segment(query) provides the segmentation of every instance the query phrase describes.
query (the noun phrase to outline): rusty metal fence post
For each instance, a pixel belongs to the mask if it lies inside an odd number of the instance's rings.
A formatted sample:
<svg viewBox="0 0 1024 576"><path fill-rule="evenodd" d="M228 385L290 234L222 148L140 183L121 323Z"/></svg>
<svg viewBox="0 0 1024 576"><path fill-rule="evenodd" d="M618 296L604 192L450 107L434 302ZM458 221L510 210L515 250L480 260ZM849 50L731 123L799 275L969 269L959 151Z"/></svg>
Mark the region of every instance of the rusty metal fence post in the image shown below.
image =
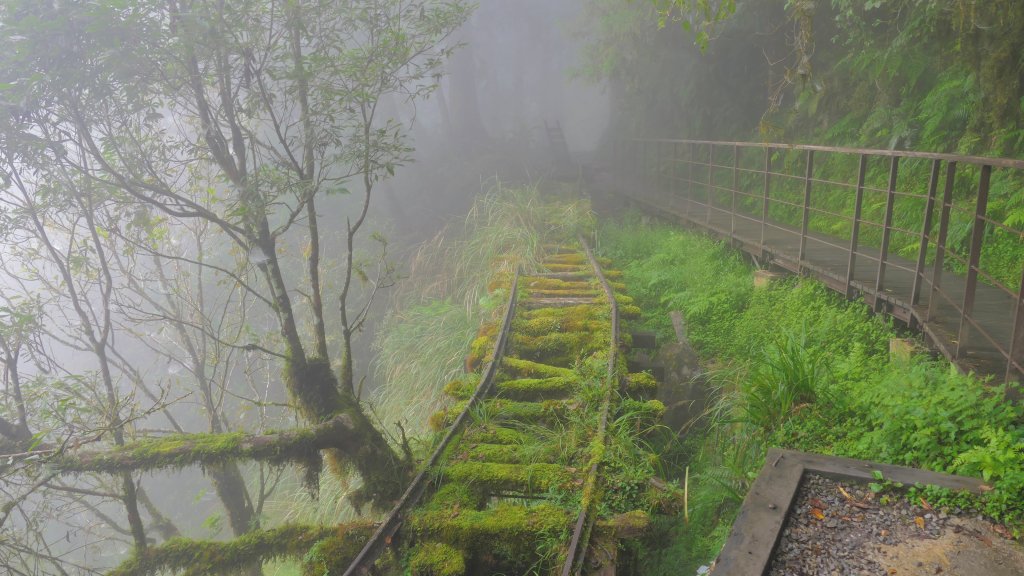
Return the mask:
<svg viewBox="0 0 1024 576"><path fill-rule="evenodd" d="M803 200L800 239L798 255L798 269L802 271L804 266L804 262L806 257L806 243L809 230L810 208L812 184L813 173L814 151L809 149L806 153L806 160L804 184L804 193Z"/></svg>
<svg viewBox="0 0 1024 576"><path fill-rule="evenodd" d="M706 203L705 224L709 225L711 220L711 216L713 200L713 170L714 144L708 143L708 164L707 183L705 187L705 199Z"/></svg>
<svg viewBox="0 0 1024 576"><path fill-rule="evenodd" d="M736 222L737 204L738 182L739 158L739 145L733 145L733 163L732 176L731 199L731 208L730 213L731 217L730 224L730 235L734 240L736 236Z"/></svg>
<svg viewBox="0 0 1024 576"><path fill-rule="evenodd" d="M1023 375L1019 367L1021 362L1024 357L1024 266L1022 266L1022 271L1021 282L1018 289L1014 312L1014 324L1012 329L1004 381L1019 380Z"/></svg>
<svg viewBox="0 0 1024 576"><path fill-rule="evenodd" d="M879 310L883 292L885 275L892 229L892 222L894 210L896 185L898 177L899 157L894 155L891 159L889 180L887 191L886 204L883 225L883 234L879 254L879 260L875 285L875 295L874 310Z"/></svg>
<svg viewBox="0 0 1024 576"><path fill-rule="evenodd" d="M764 170L763 197L761 225L761 232L760 245L762 258L764 256L766 245L766 228L769 210L769 195L771 167L771 150L769 146L765 146Z"/></svg>
<svg viewBox="0 0 1024 576"><path fill-rule="evenodd" d="M955 357L958 359L962 358L968 345L970 334L970 320L974 305L976 293L981 250L984 238L986 224L985 220L992 167L988 165L982 166L978 191L975 207L975 215L973 224L966 284L961 313Z"/></svg>
<svg viewBox="0 0 1024 576"><path fill-rule="evenodd" d="M937 297L940 293L943 271L950 216L952 205L952 196L954 188L957 168L957 162L949 162L947 165L943 196L940 214L940 222L938 236L936 244L936 254L933 266L933 274L928 309L926 315L926 322L931 321L938 308Z"/></svg>
<svg viewBox="0 0 1024 576"><path fill-rule="evenodd" d="M926 202L924 210L922 227L914 276L912 284L910 303L912 307L919 303L921 287L924 275L924 271L933 223L933 213L942 160L936 159L932 162Z"/></svg>
<svg viewBox="0 0 1024 576"><path fill-rule="evenodd" d="M846 292L845 296L849 299L853 298L853 283L855 275L856 258L859 239L859 232L862 214L863 199L867 164L869 157L865 154L860 154L855 199L854 213L852 220L849 254L848 256L846 280Z"/></svg>

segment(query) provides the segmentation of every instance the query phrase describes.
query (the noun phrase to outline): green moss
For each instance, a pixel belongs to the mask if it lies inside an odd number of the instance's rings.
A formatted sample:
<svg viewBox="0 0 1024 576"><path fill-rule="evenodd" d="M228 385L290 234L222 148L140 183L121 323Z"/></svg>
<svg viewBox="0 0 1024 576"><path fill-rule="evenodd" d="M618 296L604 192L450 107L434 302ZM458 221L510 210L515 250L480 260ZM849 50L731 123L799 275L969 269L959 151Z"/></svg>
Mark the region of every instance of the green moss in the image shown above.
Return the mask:
<svg viewBox="0 0 1024 576"><path fill-rule="evenodd" d="M653 400L641 401L630 399L625 399L622 403L621 407L624 412L631 412L636 414L641 418L653 421L661 420L665 412L665 406L660 400Z"/></svg>
<svg viewBox="0 0 1024 576"><path fill-rule="evenodd" d="M605 295L603 291L596 289L590 288L588 289L532 289L528 290L528 296L536 298L596 298Z"/></svg>
<svg viewBox="0 0 1024 576"><path fill-rule="evenodd" d="M529 290L554 290L577 289L593 289L599 285L592 280L564 280L556 278L548 278L529 276L525 276L521 278L521 285Z"/></svg>
<svg viewBox="0 0 1024 576"><path fill-rule="evenodd" d="M578 265L589 264L588 259L585 253L579 252L572 252L553 255L545 258L545 264L553 263Z"/></svg>
<svg viewBox="0 0 1024 576"><path fill-rule="evenodd" d="M554 377L556 378L533 379L519 379L506 381L496 384L500 396L515 400L531 400L548 399L557 397L561 398L571 394L577 383L577 379L570 377Z"/></svg>
<svg viewBox="0 0 1024 576"><path fill-rule="evenodd" d="M151 470L167 468L180 468L192 465L207 466L217 465L240 459L253 459L275 464L292 462L319 467L321 450L332 446L332 435L338 433L339 420L330 420L313 427L256 435L241 432L212 434L206 433L174 434L158 438L143 439L102 451L84 451L61 455L50 462L51 466L63 472L91 472L114 473L127 470Z"/></svg>
<svg viewBox="0 0 1024 576"><path fill-rule="evenodd" d="M486 400L488 412L494 420L503 421L534 422L540 421L561 416L575 404L567 401L553 400L548 400L541 402L522 402L499 399Z"/></svg>
<svg viewBox="0 0 1024 576"><path fill-rule="evenodd" d="M305 554L302 564L302 576L342 575L373 534L375 526L366 521L360 523L341 526L333 534L318 542Z"/></svg>
<svg viewBox="0 0 1024 576"><path fill-rule="evenodd" d="M487 495L478 487L463 483L455 482L448 482L439 489L421 509L426 510L476 509L483 505Z"/></svg>
<svg viewBox="0 0 1024 576"><path fill-rule="evenodd" d="M303 556L319 541L339 532L364 538L373 533L374 525L366 520L337 527L288 525L268 530L254 531L243 535L229 542L201 541L182 538L174 538L160 545L136 552L115 569L109 572L107 576L140 576L165 572L173 572L188 576L231 574L252 563Z"/></svg>
<svg viewBox="0 0 1024 576"><path fill-rule="evenodd" d="M484 322L478 331L476 338L471 342L470 349L465 362L465 367L467 372L475 372L486 362L492 357L495 345L500 328L498 322Z"/></svg>
<svg viewBox="0 0 1024 576"><path fill-rule="evenodd" d="M574 373L571 369L553 366L513 357L506 356L503 360L502 365L503 372L515 378L544 378L565 377L569 378L574 377Z"/></svg>
<svg viewBox="0 0 1024 576"><path fill-rule="evenodd" d="M414 548L410 562L410 569L413 576L458 576L464 574L466 570L465 558L463 552L445 543L433 542L427 542L419 545Z"/></svg>
<svg viewBox="0 0 1024 576"><path fill-rule="evenodd" d="M481 375L476 373L470 373L449 382L444 389L444 393L450 397L460 400L467 400L473 396L481 380Z"/></svg>
<svg viewBox="0 0 1024 576"><path fill-rule="evenodd" d="M619 306L619 312L620 318L630 320L635 319L639 319L642 314L642 310L638 306L630 304L632 305Z"/></svg>
<svg viewBox="0 0 1024 576"><path fill-rule="evenodd" d="M442 410L432 414L428 420L428 425L432 431L439 431L443 430L455 420L449 418L449 410Z"/></svg>
<svg viewBox="0 0 1024 576"><path fill-rule="evenodd" d="M590 322L596 322L609 323L610 311L603 297L595 300L595 304L582 304L573 306L536 308L525 312L524 317L528 320L534 320L544 318L554 318L560 321L560 325L585 327Z"/></svg>
<svg viewBox="0 0 1024 576"><path fill-rule="evenodd" d="M574 473L562 465L538 463L524 465L483 462L459 462L445 468L445 474L452 481L469 484L493 493L517 492L526 494L541 493L571 484L574 480Z"/></svg>
<svg viewBox="0 0 1024 576"><path fill-rule="evenodd" d="M640 398L647 397L657 392L658 384L656 380L651 374L644 372L638 373L631 373L627 375L626 382L626 390L628 394L633 397Z"/></svg>
<svg viewBox="0 0 1024 576"><path fill-rule="evenodd" d="M472 443L511 444L521 444L525 442L527 438L522 432L514 429L489 425L484 426L470 427L464 435L464 441Z"/></svg>
<svg viewBox="0 0 1024 576"><path fill-rule="evenodd" d="M531 507L503 502L488 510L442 509L419 510L411 516L410 523L412 530L423 537L444 542L466 550L490 551L497 543L512 547L520 547L532 552L536 542L544 538L559 535L568 528L572 516L571 512L553 504L543 503Z"/></svg>
<svg viewBox="0 0 1024 576"><path fill-rule="evenodd" d="M481 443L468 445L459 455L459 460L495 463L512 464L528 464L543 461L550 461L557 456L557 445L539 443L531 444L499 444Z"/></svg>
<svg viewBox="0 0 1024 576"><path fill-rule="evenodd" d="M590 271L589 266L582 266L578 264L569 264L547 263L543 266L551 272L580 272L589 275Z"/></svg>
<svg viewBox="0 0 1024 576"><path fill-rule="evenodd" d="M539 336L513 335L511 344L512 350L518 357L558 365L571 365L579 358L607 349L610 335L607 331L594 333L574 332L556 332Z"/></svg>

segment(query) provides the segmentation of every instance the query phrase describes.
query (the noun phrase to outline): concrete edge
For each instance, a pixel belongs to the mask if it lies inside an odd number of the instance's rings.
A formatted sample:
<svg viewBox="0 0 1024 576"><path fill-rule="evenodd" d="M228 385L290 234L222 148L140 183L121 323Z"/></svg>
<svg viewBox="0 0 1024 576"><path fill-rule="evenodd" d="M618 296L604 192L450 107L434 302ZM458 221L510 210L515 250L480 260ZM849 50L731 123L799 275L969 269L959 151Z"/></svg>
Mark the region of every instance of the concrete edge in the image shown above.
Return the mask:
<svg viewBox="0 0 1024 576"><path fill-rule="evenodd" d="M981 494L990 488L979 479L959 476L900 466L842 457L813 454L774 448L769 450L765 464L744 500L728 538L719 556L713 574L717 576L764 576L769 568L774 549L780 538L785 521L805 474L810 473L842 480L874 480L874 471L880 471L885 480L910 485L921 484Z"/></svg>

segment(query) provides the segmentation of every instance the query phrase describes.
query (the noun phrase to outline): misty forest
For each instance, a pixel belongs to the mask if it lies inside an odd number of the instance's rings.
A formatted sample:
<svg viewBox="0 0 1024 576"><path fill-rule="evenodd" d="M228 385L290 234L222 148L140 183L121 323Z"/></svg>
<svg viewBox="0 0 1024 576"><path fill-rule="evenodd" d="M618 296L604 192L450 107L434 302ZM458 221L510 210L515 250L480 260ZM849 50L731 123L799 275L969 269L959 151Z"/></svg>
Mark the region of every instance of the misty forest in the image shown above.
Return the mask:
<svg viewBox="0 0 1024 576"><path fill-rule="evenodd" d="M550 574L632 575L1024 573L1024 405L1019 387L1024 367L1024 2L1004 0L0 0L0 576L238 575L251 576ZM818 545L784 536L767 568L743 571L731 560L760 471L779 465L781 449L878 462L871 479L796 498L786 535L808 521L812 533L872 526ZM948 549L904 566L851 547L858 541L948 540L961 516L982 528L955 528L999 555L998 568L959 572ZM960 480L965 490L889 478L888 464ZM904 508L899 528L881 524L885 507Z"/></svg>

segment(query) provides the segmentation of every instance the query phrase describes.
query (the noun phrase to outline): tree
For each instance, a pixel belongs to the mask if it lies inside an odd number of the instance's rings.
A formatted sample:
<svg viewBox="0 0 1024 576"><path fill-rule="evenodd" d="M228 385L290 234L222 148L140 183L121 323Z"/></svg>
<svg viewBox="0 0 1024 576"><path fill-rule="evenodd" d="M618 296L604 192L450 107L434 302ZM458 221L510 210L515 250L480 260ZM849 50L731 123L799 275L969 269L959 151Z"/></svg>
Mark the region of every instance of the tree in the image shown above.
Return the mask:
<svg viewBox="0 0 1024 576"><path fill-rule="evenodd" d="M132 472L191 464L211 465L218 482L239 483L233 461L241 458L317 465L321 450L336 473L351 465L364 481L352 502L385 505L398 497L412 465L408 451L398 452L364 412L358 398L351 342L365 323L374 294L394 281L382 238L375 257L364 263L357 254L375 185L411 158L404 126L378 116L378 103L387 95L418 100L431 92L454 45L445 40L469 15L463 3L430 0L292 1L141 0L65 3L6 0L0 7L3 83L0 87L0 145L5 150L4 185L17 196L26 218L9 222L7 242L26 229L44 243L52 224L33 208L42 200L68 203L83 250L67 254L51 244L41 255L64 279L52 292L65 292L99 367L101 389L105 391L106 426L89 439L103 447L85 460L114 462L113 467L81 467L82 457L48 433L32 434L30 414L11 385L12 419L0 412L0 430L7 454L46 459L55 473L86 470L118 476L135 547L140 553L148 545ZM119 358L111 339L143 336L141 326L159 316L168 324L195 379L213 434L128 441L129 423L160 412L173 419L162 396L154 393L143 413L124 416L135 396L120 387L132 381L135 392L148 389L144 374ZM310 426L305 430L267 435L232 432L214 403L208 356L199 349L213 342L224 350L258 354L278 368L291 405ZM279 331L221 330L210 311L194 305L204 287L182 280L183 261L191 274L207 274L253 308L247 314L273 318ZM186 258L160 241L191 233L201 248L231 246L211 256ZM319 205L352 199L342 223L323 223ZM255 519L243 503L231 513L236 535ZM77 277L87 279L89 294L71 294ZM2 348L10 366L18 366L18 347ZM155 278L165 294L154 298L146 284ZM133 251L149 255L145 264L124 255ZM171 444L191 447L183 453L166 451ZM82 276L74 276L79 259L86 261Z"/></svg>

